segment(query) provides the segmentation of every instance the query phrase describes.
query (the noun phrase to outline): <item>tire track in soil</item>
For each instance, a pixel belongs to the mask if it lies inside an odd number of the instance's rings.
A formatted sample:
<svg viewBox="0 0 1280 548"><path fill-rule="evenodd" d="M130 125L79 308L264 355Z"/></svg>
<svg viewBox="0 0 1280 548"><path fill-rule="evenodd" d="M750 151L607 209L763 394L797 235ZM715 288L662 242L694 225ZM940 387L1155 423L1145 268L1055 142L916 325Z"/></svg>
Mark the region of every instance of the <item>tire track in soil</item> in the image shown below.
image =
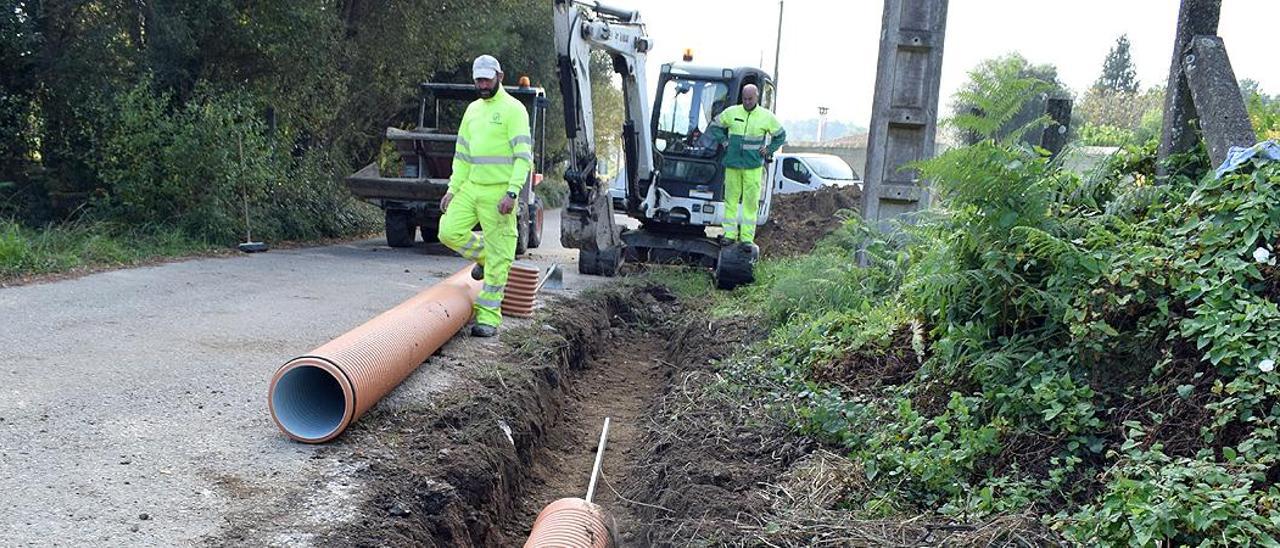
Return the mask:
<svg viewBox="0 0 1280 548"><path fill-rule="evenodd" d="M519 499L516 505L519 521L508 525L509 539L526 539L538 514L547 505L560 498L585 496L604 418L609 416L611 423L600 478L597 482L593 502L602 506L616 521L619 541L627 543L636 524L626 502L620 499L617 493L636 466L636 456L645 454L643 421L649 420L649 411L663 384L662 357L666 355L666 341L637 327L615 331L609 342L610 347L573 381L573 397L564 403L559 421L548 432L547 443L535 454L530 472L530 487Z"/></svg>

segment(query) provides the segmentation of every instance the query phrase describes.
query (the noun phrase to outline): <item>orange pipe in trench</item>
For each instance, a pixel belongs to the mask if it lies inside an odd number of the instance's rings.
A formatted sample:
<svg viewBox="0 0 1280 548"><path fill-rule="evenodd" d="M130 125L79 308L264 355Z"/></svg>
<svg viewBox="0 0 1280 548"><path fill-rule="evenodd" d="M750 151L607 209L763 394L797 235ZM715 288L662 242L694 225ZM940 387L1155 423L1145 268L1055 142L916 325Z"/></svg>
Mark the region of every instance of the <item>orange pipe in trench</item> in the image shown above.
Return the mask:
<svg viewBox="0 0 1280 548"><path fill-rule="evenodd" d="M322 443L335 438L401 382L468 322L482 282L471 279L470 265L392 309L304 355L287 362L273 376L267 397L272 418L284 433L294 440L309 443Z"/></svg>
<svg viewBox="0 0 1280 548"><path fill-rule="evenodd" d="M543 509L536 519L524 548L611 548L618 545L614 520L600 506L579 498L563 498L552 503Z"/></svg>

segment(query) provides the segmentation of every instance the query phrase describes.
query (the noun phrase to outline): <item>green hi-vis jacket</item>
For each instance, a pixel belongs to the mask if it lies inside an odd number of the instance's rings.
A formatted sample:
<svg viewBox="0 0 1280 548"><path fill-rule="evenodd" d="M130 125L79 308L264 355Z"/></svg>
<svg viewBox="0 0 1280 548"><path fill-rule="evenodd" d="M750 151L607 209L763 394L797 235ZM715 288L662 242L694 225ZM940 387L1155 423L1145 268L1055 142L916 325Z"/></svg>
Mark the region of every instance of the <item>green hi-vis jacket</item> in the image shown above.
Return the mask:
<svg viewBox="0 0 1280 548"><path fill-rule="evenodd" d="M457 138L448 191L456 193L460 185L469 182L482 185L505 185L509 192L520 193L532 166L532 145L528 112L522 103L499 86L494 96L487 99L478 99L469 104L464 114Z"/></svg>
<svg viewBox="0 0 1280 548"><path fill-rule="evenodd" d="M763 107L758 106L749 112L741 105L734 105L723 110L709 128L707 134L718 142L728 142L723 164L728 168L751 169L763 166L764 156L760 154L759 148L768 142L767 155L773 155L785 142L786 132L774 115Z"/></svg>

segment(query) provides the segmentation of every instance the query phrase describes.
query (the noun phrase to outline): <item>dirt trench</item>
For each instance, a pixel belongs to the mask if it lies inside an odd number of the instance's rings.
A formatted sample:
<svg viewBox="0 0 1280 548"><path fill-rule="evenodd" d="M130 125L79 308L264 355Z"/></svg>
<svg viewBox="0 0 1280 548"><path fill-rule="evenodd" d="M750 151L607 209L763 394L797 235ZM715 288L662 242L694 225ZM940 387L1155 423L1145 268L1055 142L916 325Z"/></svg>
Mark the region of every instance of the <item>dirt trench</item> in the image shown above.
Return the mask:
<svg viewBox="0 0 1280 548"><path fill-rule="evenodd" d="M559 498L584 496L603 417L614 421L595 499L617 521L616 540L623 546L953 546L1027 545L1007 539L1050 538L1028 516L1000 516L981 524L960 524L934 516L905 516L880 520L859 520L847 507L870 493L860 465L794 428L775 407L791 404L760 381L760 375L743 369L753 364L752 344L767 335L762 319L749 317L708 318L701 302L683 302L664 287L631 284L607 288L549 306L532 325L507 331L450 390L411 405L373 412L336 442L319 450L312 458L337 469L302 489L288 507L261 508L252 515L228 516L228 527L203 541L204 545L433 546L521 546L539 510ZM291 516L309 513L306 490L338 489L351 495L324 509L329 524L320 528L289 526Z"/></svg>
<svg viewBox="0 0 1280 548"><path fill-rule="evenodd" d="M362 426L324 454L351 462L362 491L356 519L312 538L317 545L400 546L520 546L540 510L558 498L585 496L604 416L613 422L595 498L616 520L618 539L622 545L652 545L646 506L656 508L666 486L650 486L649 473L653 465L653 425L666 422L653 416L674 382L683 382L682 372L693 364L700 366L739 348L746 335L737 322L725 330L719 321L708 321L666 289L658 286L624 286L557 303L532 325L505 333L501 358L481 368L463 386L415 409L373 413L361 420Z"/></svg>

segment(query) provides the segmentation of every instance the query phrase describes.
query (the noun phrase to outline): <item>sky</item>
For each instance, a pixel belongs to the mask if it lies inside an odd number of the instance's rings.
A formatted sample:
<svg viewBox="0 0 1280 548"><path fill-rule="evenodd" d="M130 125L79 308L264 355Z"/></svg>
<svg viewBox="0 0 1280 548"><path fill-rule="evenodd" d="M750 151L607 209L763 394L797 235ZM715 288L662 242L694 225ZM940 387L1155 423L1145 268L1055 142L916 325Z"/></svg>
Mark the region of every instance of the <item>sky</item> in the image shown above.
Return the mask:
<svg viewBox="0 0 1280 548"><path fill-rule="evenodd" d="M1121 34L1127 34L1141 87L1165 84L1170 66L1179 0L951 0L949 4L941 85L941 113L947 116L951 95L966 81L968 72L983 60L1017 51L1034 64L1050 63L1058 67L1059 79L1079 94L1091 86L1098 76L1107 53ZM785 121L816 118L819 105L830 108L829 118L869 126L883 6L881 0L784 0L776 114ZM685 48L692 48L697 64L732 66L760 66L773 73L780 1L776 0L604 0L608 4L640 10L655 47L648 56L649 82L652 87L661 63L678 60ZM1257 79L1266 93L1280 94L1280 60L1275 59L1275 21L1280 21L1280 0L1223 0L1218 34L1224 39L1237 78Z"/></svg>

